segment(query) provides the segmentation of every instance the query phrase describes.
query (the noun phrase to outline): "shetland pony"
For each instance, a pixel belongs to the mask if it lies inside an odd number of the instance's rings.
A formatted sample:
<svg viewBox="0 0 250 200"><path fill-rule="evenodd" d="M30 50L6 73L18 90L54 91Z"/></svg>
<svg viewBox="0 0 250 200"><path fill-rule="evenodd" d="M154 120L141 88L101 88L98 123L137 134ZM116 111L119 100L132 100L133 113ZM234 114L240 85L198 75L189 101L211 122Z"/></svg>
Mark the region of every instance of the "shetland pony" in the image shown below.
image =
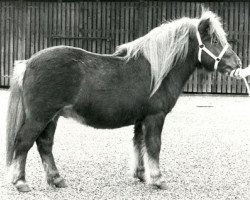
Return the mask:
<svg viewBox="0 0 250 200"><path fill-rule="evenodd" d="M11 89L9 104L7 130L7 165L10 169L12 184L21 192L31 191L25 179L25 165L28 152L35 142L42 160L48 184L61 188L66 186L65 180L60 176L55 163L52 152L53 141L57 123L59 117L63 116L75 118L80 122L96 128L116 128L133 124L135 128L133 140L134 154L133 176L148 184L165 190L167 186L163 179L159 166L159 157L161 146L161 134L165 117L171 110L175 104L187 80L197 67L203 67L209 72L216 70L224 74L229 74L233 70L242 66L240 60L229 46L219 17L210 11L204 11L199 19L183 18L162 24L151 31L146 35L126 44L121 45L114 54L110 55L95 54L81 49L68 46L58 46L45 49L33 55L30 59L15 66Z"/></svg>

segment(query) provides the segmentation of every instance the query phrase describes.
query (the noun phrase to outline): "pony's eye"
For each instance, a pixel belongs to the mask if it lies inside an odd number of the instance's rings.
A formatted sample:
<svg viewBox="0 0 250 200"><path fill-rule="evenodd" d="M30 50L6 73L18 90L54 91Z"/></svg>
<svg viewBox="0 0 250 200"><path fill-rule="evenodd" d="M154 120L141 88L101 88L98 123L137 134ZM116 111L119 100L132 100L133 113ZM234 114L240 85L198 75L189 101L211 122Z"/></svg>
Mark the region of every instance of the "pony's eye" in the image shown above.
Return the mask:
<svg viewBox="0 0 250 200"><path fill-rule="evenodd" d="M215 37L214 36L212 42L214 43L218 43L218 39Z"/></svg>

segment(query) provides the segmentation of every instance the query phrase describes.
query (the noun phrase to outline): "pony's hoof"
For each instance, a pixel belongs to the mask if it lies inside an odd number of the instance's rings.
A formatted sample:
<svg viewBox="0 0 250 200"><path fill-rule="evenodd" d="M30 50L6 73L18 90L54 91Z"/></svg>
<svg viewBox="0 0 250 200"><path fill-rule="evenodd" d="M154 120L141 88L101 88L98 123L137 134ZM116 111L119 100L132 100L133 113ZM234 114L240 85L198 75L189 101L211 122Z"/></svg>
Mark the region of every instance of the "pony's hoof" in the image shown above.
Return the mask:
<svg viewBox="0 0 250 200"><path fill-rule="evenodd" d="M165 190L169 189L168 188L167 183L164 181L162 181L158 186L157 184L158 189Z"/></svg>
<svg viewBox="0 0 250 200"><path fill-rule="evenodd" d="M137 170L133 175L134 178L138 178L140 182L145 182L145 174L144 170Z"/></svg>
<svg viewBox="0 0 250 200"><path fill-rule="evenodd" d="M144 172L143 174L139 173L137 175L137 179L138 178L140 182L145 182Z"/></svg>
<svg viewBox="0 0 250 200"><path fill-rule="evenodd" d="M150 188L155 189L167 190L168 188L167 183L164 181L163 181L159 183L155 183L151 184L153 183L149 184L149 186Z"/></svg>
<svg viewBox="0 0 250 200"><path fill-rule="evenodd" d="M20 192L30 192L31 190L27 183L26 183L22 181L18 181L15 185L16 189Z"/></svg>
<svg viewBox="0 0 250 200"><path fill-rule="evenodd" d="M167 183L164 181L160 182L162 183L156 184L150 184L150 187L154 188L152 189L156 189L167 190L168 188Z"/></svg>
<svg viewBox="0 0 250 200"><path fill-rule="evenodd" d="M66 181L62 178L61 177L54 180L54 185L58 188L66 188L67 186Z"/></svg>

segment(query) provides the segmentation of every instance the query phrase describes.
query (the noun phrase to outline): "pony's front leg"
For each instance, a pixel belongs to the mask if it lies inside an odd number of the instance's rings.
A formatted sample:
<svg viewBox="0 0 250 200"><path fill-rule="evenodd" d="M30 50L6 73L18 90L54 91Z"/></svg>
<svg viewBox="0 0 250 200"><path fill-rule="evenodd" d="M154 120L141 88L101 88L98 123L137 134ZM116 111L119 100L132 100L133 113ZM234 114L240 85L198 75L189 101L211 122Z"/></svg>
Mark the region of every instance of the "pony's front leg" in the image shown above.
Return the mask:
<svg viewBox="0 0 250 200"><path fill-rule="evenodd" d="M165 181L163 180L161 172L159 166L159 157L161 146L161 136L162 128L164 123L165 115L164 113L159 113L159 114L148 116L145 119L143 123L142 129L144 137L145 149L145 151L143 157L144 164L145 170L145 176L147 184L154 186L161 189L167 189L167 186Z"/></svg>

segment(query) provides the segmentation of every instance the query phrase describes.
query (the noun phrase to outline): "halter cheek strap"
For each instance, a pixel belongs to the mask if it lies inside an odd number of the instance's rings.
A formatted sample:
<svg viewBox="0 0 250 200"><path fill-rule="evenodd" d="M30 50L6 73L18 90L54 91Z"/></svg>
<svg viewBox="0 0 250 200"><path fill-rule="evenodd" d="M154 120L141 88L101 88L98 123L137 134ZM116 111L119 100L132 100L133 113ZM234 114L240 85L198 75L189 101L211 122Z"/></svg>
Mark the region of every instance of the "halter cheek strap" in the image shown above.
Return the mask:
<svg viewBox="0 0 250 200"><path fill-rule="evenodd" d="M204 51L209 55L215 60L214 69L217 70L218 66L218 64L223 56L227 50L229 46L230 45L226 44L221 52L217 58L211 51L207 49L203 43L202 43L199 31L197 29L196 34L199 45L198 58L199 62L201 62L201 55L202 51Z"/></svg>

